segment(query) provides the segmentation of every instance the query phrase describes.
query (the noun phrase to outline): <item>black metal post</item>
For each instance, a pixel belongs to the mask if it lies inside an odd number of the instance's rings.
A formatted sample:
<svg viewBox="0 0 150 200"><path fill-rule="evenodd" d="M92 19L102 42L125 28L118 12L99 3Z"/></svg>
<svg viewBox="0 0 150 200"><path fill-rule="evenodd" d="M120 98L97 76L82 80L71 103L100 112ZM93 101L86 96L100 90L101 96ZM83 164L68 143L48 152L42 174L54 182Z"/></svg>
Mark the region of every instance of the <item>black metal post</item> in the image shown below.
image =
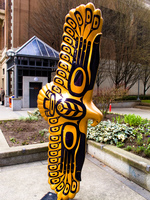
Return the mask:
<svg viewBox="0 0 150 200"><path fill-rule="evenodd" d="M137 100L140 101L139 95L140 85L140 79L139 66L138 67L138 96Z"/></svg>
<svg viewBox="0 0 150 200"><path fill-rule="evenodd" d="M17 58L15 55L14 60L14 65L15 79L15 98L18 98L18 73L17 62Z"/></svg>

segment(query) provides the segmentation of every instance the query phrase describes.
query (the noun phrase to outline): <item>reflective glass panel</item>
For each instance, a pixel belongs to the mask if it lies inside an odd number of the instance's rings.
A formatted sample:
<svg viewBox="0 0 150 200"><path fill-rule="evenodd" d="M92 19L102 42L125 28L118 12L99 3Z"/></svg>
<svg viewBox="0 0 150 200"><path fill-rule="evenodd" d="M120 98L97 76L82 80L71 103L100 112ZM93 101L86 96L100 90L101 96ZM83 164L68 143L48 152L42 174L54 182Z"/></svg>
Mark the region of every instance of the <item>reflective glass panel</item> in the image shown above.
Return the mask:
<svg viewBox="0 0 150 200"><path fill-rule="evenodd" d="M33 47L34 51L35 51L35 55L40 56L41 56L41 52L38 46L36 39L35 40L34 39L32 43Z"/></svg>
<svg viewBox="0 0 150 200"><path fill-rule="evenodd" d="M37 41L41 50L43 56L48 56L47 52L45 48L44 44L39 41Z"/></svg>

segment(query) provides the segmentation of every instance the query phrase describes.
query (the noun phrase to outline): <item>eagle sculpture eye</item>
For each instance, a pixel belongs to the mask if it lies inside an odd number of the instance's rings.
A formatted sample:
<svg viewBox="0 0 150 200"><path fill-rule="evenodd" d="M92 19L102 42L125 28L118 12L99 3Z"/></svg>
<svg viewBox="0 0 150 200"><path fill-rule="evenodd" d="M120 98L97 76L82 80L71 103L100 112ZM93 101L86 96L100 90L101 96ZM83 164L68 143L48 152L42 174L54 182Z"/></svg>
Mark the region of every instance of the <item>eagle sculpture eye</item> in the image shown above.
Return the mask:
<svg viewBox="0 0 150 200"><path fill-rule="evenodd" d="M41 114L50 125L49 132L50 133L48 151L48 171L49 183L51 187L57 194L57 199L62 200L73 199L79 190L81 178L81 172L85 156L85 149L87 126L88 119L93 119L93 126L97 125L102 120L102 114L95 106L92 101L92 94L96 76L99 60L99 45L103 20L101 16L101 11L95 8L91 2L86 5L81 5L75 9L70 10L69 14L66 16L65 20L63 37L57 70L53 82L47 84L40 90L37 101L39 110Z"/></svg>

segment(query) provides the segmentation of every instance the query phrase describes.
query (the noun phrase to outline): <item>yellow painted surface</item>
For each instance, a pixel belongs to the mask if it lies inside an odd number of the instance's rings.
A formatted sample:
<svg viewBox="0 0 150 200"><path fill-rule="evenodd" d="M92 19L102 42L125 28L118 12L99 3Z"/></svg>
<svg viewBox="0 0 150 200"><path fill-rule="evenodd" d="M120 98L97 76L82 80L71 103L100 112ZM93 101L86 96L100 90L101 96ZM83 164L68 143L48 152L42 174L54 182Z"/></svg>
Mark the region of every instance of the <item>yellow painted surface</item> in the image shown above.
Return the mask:
<svg viewBox="0 0 150 200"><path fill-rule="evenodd" d="M87 127L87 119L93 119L93 126L97 125L102 120L102 114L95 106L92 101L92 95L99 59L99 45L102 26L103 21L100 10L95 8L91 2L86 5L81 5L75 9L72 9L66 17L64 27L63 40L61 45L60 58L58 64L58 68L54 77L53 82L46 84L40 91L38 97L38 107L42 116L50 124L49 133L50 133L49 140L48 163L48 173L50 186L57 194L58 200L62 200L73 199L79 190L81 177L81 172L84 161L85 153L85 147Z"/></svg>

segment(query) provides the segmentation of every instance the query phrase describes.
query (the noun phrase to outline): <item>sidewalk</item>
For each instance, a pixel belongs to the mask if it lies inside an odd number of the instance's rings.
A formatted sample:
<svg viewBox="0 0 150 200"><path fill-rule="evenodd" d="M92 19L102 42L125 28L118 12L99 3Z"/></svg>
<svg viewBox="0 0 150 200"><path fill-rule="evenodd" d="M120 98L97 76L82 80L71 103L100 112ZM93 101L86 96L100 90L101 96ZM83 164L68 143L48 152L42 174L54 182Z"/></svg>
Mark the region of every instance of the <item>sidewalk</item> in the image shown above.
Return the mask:
<svg viewBox="0 0 150 200"><path fill-rule="evenodd" d="M141 109L137 108L112 108L111 112L121 114L133 114L141 116L142 118L146 118L150 120L150 110Z"/></svg>
<svg viewBox="0 0 150 200"><path fill-rule="evenodd" d="M20 117L26 117L28 116L27 111L33 111L36 109L34 108L22 108L22 110L20 111L12 111L12 109L11 108L0 105L0 120L14 119L18 119ZM150 110L141 109L137 108L112 108L111 112L121 114L133 114L141 116L142 118L146 118L150 120Z"/></svg>
<svg viewBox="0 0 150 200"><path fill-rule="evenodd" d="M41 162L37 162L6 167L0 168L0 200L39 200L45 196L49 191L54 192L50 188L48 183L47 168L47 164L46 160ZM101 168L90 161L87 156L84 164L82 172L82 178L80 190L77 194L74 200L142 200L149 199L143 197L133 190L141 191L142 190L139 186L135 186L135 183L130 182L131 189L125 184L127 180L123 181L123 176L121 181L119 180L103 169L108 168L101 163ZM148 191L143 190L143 194Z"/></svg>
<svg viewBox="0 0 150 200"><path fill-rule="evenodd" d="M146 200L150 200L150 192L142 188L131 181L128 180L100 162L86 154L86 157L82 172L82 178L80 190L74 199L77 200ZM47 168L47 161L39 161L25 164L21 164L4 167L0 167L0 200L39 200L45 196L48 192L52 192L48 183ZM23 109L20 111L13 111L9 108L4 107L0 105L0 120L9 119L16 119L22 116L28 116L27 111L29 110L31 111L35 109ZM150 112L144 112L140 109L133 109L112 109L112 112L126 112L135 113L141 114L148 113L144 117L150 116Z"/></svg>
<svg viewBox="0 0 150 200"><path fill-rule="evenodd" d="M21 111L11 111L13 110L9 107L2 106L0 103L0 120L15 119L17 119L21 117L26 117L28 116L27 111L32 111L36 108L22 108Z"/></svg>

